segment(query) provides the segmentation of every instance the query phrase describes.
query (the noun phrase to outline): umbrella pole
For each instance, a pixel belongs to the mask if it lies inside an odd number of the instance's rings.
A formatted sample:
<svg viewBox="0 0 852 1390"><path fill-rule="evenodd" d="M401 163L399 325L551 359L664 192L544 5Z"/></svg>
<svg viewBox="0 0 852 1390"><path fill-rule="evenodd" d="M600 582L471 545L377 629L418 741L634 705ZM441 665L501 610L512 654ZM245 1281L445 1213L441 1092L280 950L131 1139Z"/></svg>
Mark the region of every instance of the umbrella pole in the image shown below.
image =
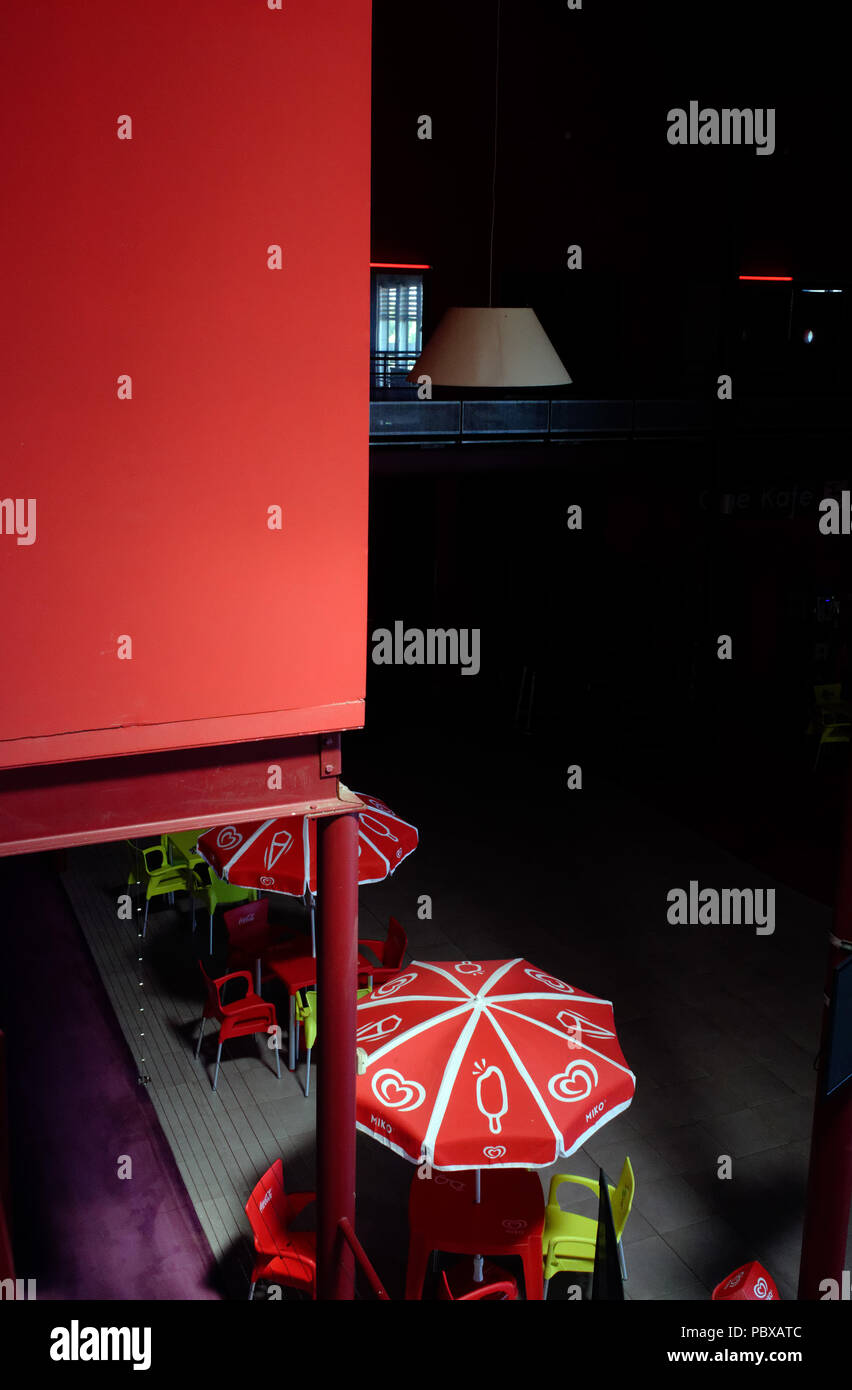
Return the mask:
<svg viewBox="0 0 852 1390"><path fill-rule="evenodd" d="M311 893L309 893L309 900L311 923L312 955L316 958L316 897Z"/></svg>
<svg viewBox="0 0 852 1390"><path fill-rule="evenodd" d="M473 1273L473 1279L475 1283L481 1283L483 1280L483 1257L478 1254L474 1256ZM478 1168L475 1172L475 1202L478 1204L481 1200L481 1190L480 1171Z"/></svg>

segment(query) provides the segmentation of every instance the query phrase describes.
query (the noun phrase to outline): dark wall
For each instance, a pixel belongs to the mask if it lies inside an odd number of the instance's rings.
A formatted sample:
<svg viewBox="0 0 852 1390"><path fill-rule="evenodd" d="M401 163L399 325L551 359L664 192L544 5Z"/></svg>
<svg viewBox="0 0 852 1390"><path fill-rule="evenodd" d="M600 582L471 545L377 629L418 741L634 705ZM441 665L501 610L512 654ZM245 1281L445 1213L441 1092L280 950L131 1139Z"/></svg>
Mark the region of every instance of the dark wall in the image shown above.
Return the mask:
<svg viewBox="0 0 852 1390"><path fill-rule="evenodd" d="M375 450L371 492L369 632L401 619L412 627L480 627L483 668L477 678L463 677L457 669L368 667L368 721L387 727L442 726L507 734L513 729L523 667L536 670L535 732L560 743L568 732L619 762L655 757L708 760L723 745L733 754L752 748L796 750L804 739L814 682L849 678L850 619L847 539L819 535L817 503L829 486L848 485L848 433L831 438L780 436L663 440L438 450ZM818 598L840 598L842 615L831 630L817 619ZM583 532L566 531L566 507L583 506ZM734 639L734 661L717 660L718 635Z"/></svg>

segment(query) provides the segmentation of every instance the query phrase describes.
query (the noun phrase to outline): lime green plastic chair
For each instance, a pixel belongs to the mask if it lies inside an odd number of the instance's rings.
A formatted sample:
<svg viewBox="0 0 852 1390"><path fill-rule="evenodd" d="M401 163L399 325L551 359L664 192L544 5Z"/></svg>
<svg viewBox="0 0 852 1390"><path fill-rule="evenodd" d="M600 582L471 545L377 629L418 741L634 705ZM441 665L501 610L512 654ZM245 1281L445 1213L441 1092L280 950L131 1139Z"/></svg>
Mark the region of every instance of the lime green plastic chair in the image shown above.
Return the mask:
<svg viewBox="0 0 852 1390"><path fill-rule="evenodd" d="M256 901L258 897L258 890L230 884L218 878L206 863L200 863L192 873L193 885L193 932L195 928L195 901L198 896L206 903L209 915L209 952L212 956L213 944L213 922L215 911L221 904L232 905L248 901Z"/></svg>
<svg viewBox="0 0 852 1390"><path fill-rule="evenodd" d="M295 1019L297 1031L303 1025L307 1055L307 1062L305 1092L305 1097L309 1097L311 1056L311 1052L316 1039L317 1027L317 994L315 990L297 991L295 998ZM357 990L357 1000L371 993L369 987ZM297 1032L296 1054L297 1058L299 1051L298 1031Z"/></svg>
<svg viewBox="0 0 852 1390"><path fill-rule="evenodd" d="M203 856L196 851L195 847L198 839L208 832L203 829L172 833L163 837L171 860L184 868L194 868L199 864L206 863Z"/></svg>
<svg viewBox="0 0 852 1390"><path fill-rule="evenodd" d="M565 1211L560 1207L558 1191L563 1183L573 1183L587 1188L599 1196L599 1180L573 1175L554 1175L550 1184L543 1236L544 1280L544 1295L546 1299L549 1281L557 1272L590 1273L594 1271L597 1224L596 1219ZM627 1277L622 1245L622 1235L633 1201L635 1182L630 1159L626 1156L617 1188L608 1184L622 1275Z"/></svg>
<svg viewBox="0 0 852 1390"><path fill-rule="evenodd" d="M852 723L844 722L840 723L828 723L820 731L813 770L816 771L819 761L821 751L824 745L829 744L849 743L852 739Z"/></svg>
<svg viewBox="0 0 852 1390"><path fill-rule="evenodd" d="M182 869L169 863L166 850L161 839L161 844L140 848L131 841L126 842L132 854L131 869L127 884L139 884L144 887L146 902L142 935L145 939L150 902L153 897L167 895L172 903L174 893L187 890L186 876Z"/></svg>
<svg viewBox="0 0 852 1390"><path fill-rule="evenodd" d="M125 841L130 853L130 864L127 882L129 887L142 882L146 873L152 871L147 869L143 857L146 851L135 841L129 839ZM169 858L168 854L167 835L161 835L159 846L149 846L148 849L162 849L162 863L166 864ZM152 857L152 868L155 861Z"/></svg>
<svg viewBox="0 0 852 1390"><path fill-rule="evenodd" d="M830 683L813 686L814 710L807 731L808 735L815 735L817 739L816 751L813 770L817 770L823 745L830 744L849 743L852 739L852 702L842 699L842 683Z"/></svg>

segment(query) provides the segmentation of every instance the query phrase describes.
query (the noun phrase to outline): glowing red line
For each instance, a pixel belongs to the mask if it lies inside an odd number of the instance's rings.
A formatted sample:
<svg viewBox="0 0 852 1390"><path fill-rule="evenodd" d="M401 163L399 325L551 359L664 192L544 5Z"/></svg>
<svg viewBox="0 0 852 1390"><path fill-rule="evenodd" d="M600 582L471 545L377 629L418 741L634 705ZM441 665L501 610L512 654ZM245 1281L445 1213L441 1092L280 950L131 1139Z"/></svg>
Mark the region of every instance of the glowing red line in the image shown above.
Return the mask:
<svg viewBox="0 0 852 1390"><path fill-rule="evenodd" d="M423 270L430 269L431 265L423 264L384 263L371 263L370 268L404 269L417 270Z"/></svg>
<svg viewBox="0 0 852 1390"><path fill-rule="evenodd" d="M741 275L737 278L741 281L773 281L792 282L793 276L772 276L750 275Z"/></svg>

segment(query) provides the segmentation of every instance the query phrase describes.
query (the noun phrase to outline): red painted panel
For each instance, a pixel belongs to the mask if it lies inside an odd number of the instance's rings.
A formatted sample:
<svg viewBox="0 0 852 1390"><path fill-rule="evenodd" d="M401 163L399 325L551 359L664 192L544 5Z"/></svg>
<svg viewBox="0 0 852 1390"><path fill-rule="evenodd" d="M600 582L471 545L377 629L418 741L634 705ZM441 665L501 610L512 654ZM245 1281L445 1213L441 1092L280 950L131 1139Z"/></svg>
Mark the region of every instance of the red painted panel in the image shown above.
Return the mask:
<svg viewBox="0 0 852 1390"><path fill-rule="evenodd" d="M0 508L0 593L5 674L0 686L0 767L362 725L366 651L369 297L369 0L285 0L281 11L239 0L183 5L165 0L130 6L95 0L71 7L29 0L6 9L4 21L4 208L0 246L6 284L0 356L0 499L35 499L35 541L16 534ZM267 247L282 245L282 270L268 269ZM268 507L282 507L283 530L268 529ZM132 116L132 140L117 139L119 117ZM132 377L132 400L117 399L121 374ZM133 658L118 656L128 635Z"/></svg>

